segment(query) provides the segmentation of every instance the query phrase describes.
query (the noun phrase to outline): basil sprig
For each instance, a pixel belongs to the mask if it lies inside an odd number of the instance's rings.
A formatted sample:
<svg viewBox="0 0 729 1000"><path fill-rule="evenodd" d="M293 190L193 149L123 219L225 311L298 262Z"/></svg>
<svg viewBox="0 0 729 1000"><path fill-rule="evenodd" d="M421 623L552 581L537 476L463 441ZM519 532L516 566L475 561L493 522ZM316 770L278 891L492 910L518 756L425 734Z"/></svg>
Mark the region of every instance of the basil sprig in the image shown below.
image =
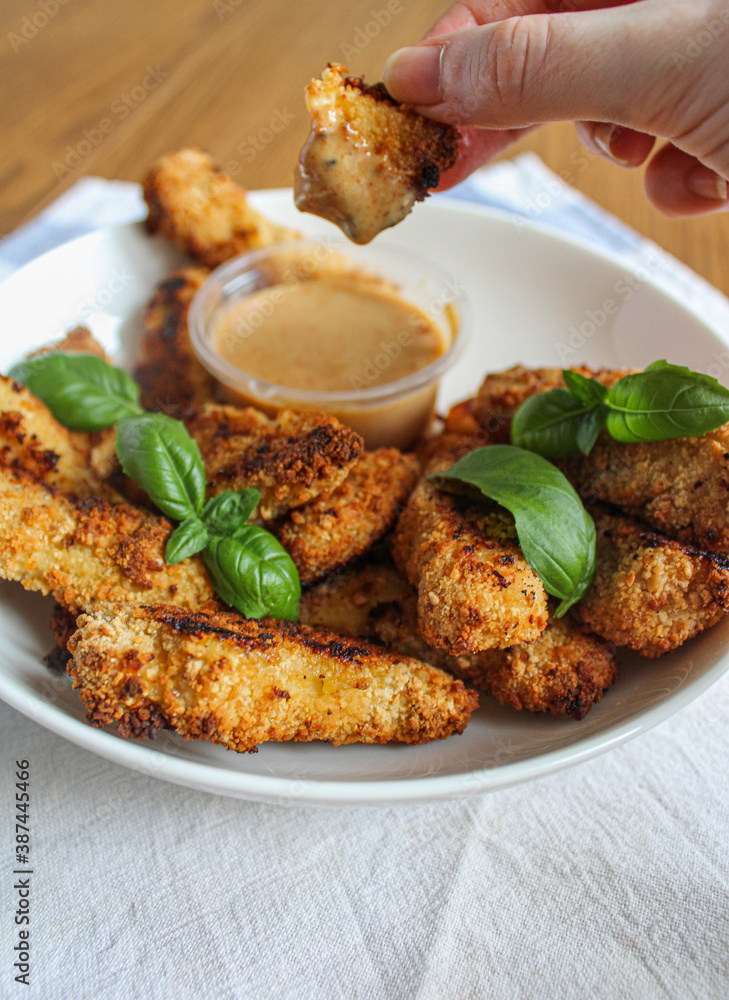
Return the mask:
<svg viewBox="0 0 729 1000"><path fill-rule="evenodd" d="M80 430L99 430L117 424L116 449L123 471L132 478L164 514L179 523L167 543L165 558L172 565L201 552L214 587L223 600L249 618L272 617L294 621L298 620L301 586L295 563L277 539L265 529L246 524L260 501L259 490L226 491L207 501L205 468L198 445L181 422L163 414L145 412L139 403L139 388L125 372L90 354L57 352L43 355L15 367L10 375L40 398L61 424Z"/></svg>
<svg viewBox="0 0 729 1000"><path fill-rule="evenodd" d="M300 592L298 573L294 582L291 575L292 559L281 544L267 531L257 526L247 525L230 536L213 536L202 553L215 590L228 603L239 608L244 603L247 618L260 618L271 614L270 608L273 603L277 609L275 617L294 621L298 619Z"/></svg>
<svg viewBox="0 0 729 1000"><path fill-rule="evenodd" d="M110 365L96 355L78 352L62 352L58 351L32 358L18 364L9 373L10 377L27 388L45 403L59 422L70 429L92 431L101 430L129 417L142 414L139 386L126 372Z"/></svg>
<svg viewBox="0 0 729 1000"><path fill-rule="evenodd" d="M527 399L517 409L512 421L511 439L513 444L553 459L564 458L576 451L589 454L601 430L605 429L612 438L623 443L649 442L704 435L729 421L729 390L712 377L660 360L650 365L642 372L623 376L609 390L597 381L568 370L563 371L566 387L550 390Z"/></svg>
<svg viewBox="0 0 729 1000"><path fill-rule="evenodd" d="M461 493L460 483L505 507L514 517L519 544L527 561L539 577L548 593L560 599L555 615L558 619L584 595L593 582L596 563L596 535L594 523L577 494L564 475L547 460L532 452L508 445L492 445L471 452L448 469L431 477L443 489Z"/></svg>

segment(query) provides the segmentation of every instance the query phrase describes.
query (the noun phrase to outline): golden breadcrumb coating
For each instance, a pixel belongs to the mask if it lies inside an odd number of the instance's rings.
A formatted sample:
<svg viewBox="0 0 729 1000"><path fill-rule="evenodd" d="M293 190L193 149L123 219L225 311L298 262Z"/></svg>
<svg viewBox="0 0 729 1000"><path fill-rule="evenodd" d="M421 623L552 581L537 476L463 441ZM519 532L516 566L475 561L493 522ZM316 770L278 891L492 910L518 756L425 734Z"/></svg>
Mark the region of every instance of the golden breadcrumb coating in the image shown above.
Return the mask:
<svg viewBox="0 0 729 1000"><path fill-rule="evenodd" d="M1 470L0 475L0 578L20 582L25 589L53 595L64 607L87 610L99 602L173 601L184 608L220 607L200 556L176 565L167 565L163 556L172 528L167 520L125 504L113 505L94 497L75 498L56 493L15 471Z"/></svg>
<svg viewBox="0 0 729 1000"><path fill-rule="evenodd" d="M565 714L582 719L618 676L610 645L567 619L550 619L546 629L533 643L523 643L507 648L454 656L426 644L418 626L417 593L390 563L368 563L355 569L348 569L305 592L301 604L301 620L312 625L374 640L401 653L431 664L494 696L503 704L519 710Z"/></svg>
<svg viewBox="0 0 729 1000"><path fill-rule="evenodd" d="M365 452L354 465L343 483L333 492L323 494L303 506L291 511L286 519L276 530L276 534L297 565L302 583L310 583L335 570L366 551L390 530L416 484L421 469L414 456L404 454L393 448L382 448L372 452Z"/></svg>
<svg viewBox="0 0 729 1000"><path fill-rule="evenodd" d="M320 79L313 79L306 90L306 102L312 121L312 132L302 151L299 169L295 179L295 199L298 209L322 216L339 225L354 242L367 243L380 231L397 223L439 183L441 173L454 165L457 158L460 135L455 127L424 118L411 107L395 102L382 83L368 86L361 77L348 76L345 67L335 63L325 69Z"/></svg>
<svg viewBox="0 0 729 1000"><path fill-rule="evenodd" d="M476 694L439 670L365 642L270 619L251 621L229 614L184 611L177 607L116 605L79 617L79 629L69 642L74 662L68 666L91 723L101 726L116 722L121 735L144 737L166 724L186 738L207 739L239 752L252 751L262 742L327 740L334 744L403 742L417 744L462 732L478 702Z"/></svg>
<svg viewBox="0 0 729 1000"><path fill-rule="evenodd" d="M418 590L418 616L421 631L427 642L454 655L494 648L505 648L521 642L534 641L547 625L547 597L541 582L524 557L519 547L513 520L509 514L438 490L430 480L422 479L398 521L392 540L392 552L398 567Z"/></svg>
<svg viewBox="0 0 729 1000"><path fill-rule="evenodd" d="M389 561L368 561L354 568L346 568L303 592L300 603L300 623L322 628L335 632L360 637L375 637L371 619L373 609L407 597L412 591L412 587ZM431 653L436 653L423 642L423 647ZM430 657L417 656L427 662L431 662Z"/></svg>
<svg viewBox="0 0 729 1000"><path fill-rule="evenodd" d="M635 520L615 514L597 506L591 509L597 528L597 571L594 585L576 607L583 621L591 631L618 645L628 646L648 657L655 657L674 649L721 619L729 610L729 561L724 555L700 550L657 535Z"/></svg>
<svg viewBox="0 0 729 1000"><path fill-rule="evenodd" d="M257 409L210 404L184 415L185 426L200 447L208 481L208 495L212 496L229 489L258 488L262 495L257 515L264 520L273 519L341 485L362 452L362 439L332 416L316 412L279 411L275 417L268 417Z"/></svg>
<svg viewBox="0 0 729 1000"><path fill-rule="evenodd" d="M108 362L112 363L108 353L87 328L80 326L69 331L60 339L31 352L28 356L35 357L54 352L87 353L93 354Z"/></svg>
<svg viewBox="0 0 729 1000"><path fill-rule="evenodd" d="M86 434L68 430L56 421L46 406L26 389L7 377L0 376L0 469L17 472L68 495L81 496L89 495L102 497L113 503L121 499L91 467L91 455L94 444L98 439Z"/></svg>
<svg viewBox="0 0 729 1000"><path fill-rule="evenodd" d="M603 500L616 505L643 520L658 531L682 542L717 551L729 549L729 423L702 437L623 445L602 432L589 456L573 455L559 464L585 501Z"/></svg>
<svg viewBox="0 0 729 1000"><path fill-rule="evenodd" d="M177 247L208 267L213 268L239 254L281 242L300 238L300 234L270 222L250 205L244 188L237 184L208 154L197 149L183 149L163 155L150 169L143 182L144 197L148 207L147 227L150 233L159 232Z"/></svg>
<svg viewBox="0 0 729 1000"><path fill-rule="evenodd" d="M210 272L204 268L186 268L174 272L158 285L144 315L144 329L133 373L141 388L141 404L149 411L161 410L171 414L177 407L200 406L216 398L216 382L198 360L192 348L187 320L191 300Z"/></svg>
<svg viewBox="0 0 729 1000"><path fill-rule="evenodd" d="M581 628L568 618L550 619L548 626L534 643L515 646L507 650L491 650L480 654L481 661L474 670L455 670L456 675L488 692L502 704L520 710L570 715L581 721L617 678L617 666L610 644Z"/></svg>

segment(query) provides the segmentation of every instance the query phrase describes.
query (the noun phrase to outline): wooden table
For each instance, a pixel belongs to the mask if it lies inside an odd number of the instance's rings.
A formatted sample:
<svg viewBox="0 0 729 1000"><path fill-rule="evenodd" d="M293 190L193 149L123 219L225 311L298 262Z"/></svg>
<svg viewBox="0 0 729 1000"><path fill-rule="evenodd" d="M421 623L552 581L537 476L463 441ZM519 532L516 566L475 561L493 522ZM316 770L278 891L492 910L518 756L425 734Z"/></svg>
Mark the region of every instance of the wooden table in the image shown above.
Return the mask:
<svg viewBox="0 0 729 1000"><path fill-rule="evenodd" d="M5 0L0 7L1 69L5 99L0 106L2 210L0 233L5 234L30 217L83 174L138 180L158 154L185 145L199 145L210 151L250 188L288 185L308 125L301 91L329 60L337 60L375 81L389 52L416 40L448 5L444 0L391 0L389 24L387 0L177 0ZM569 123L548 126L520 143L516 150L532 149L575 186L729 293L729 218L726 214L687 221L668 221L649 206L643 195L641 171L628 172L584 154Z"/></svg>

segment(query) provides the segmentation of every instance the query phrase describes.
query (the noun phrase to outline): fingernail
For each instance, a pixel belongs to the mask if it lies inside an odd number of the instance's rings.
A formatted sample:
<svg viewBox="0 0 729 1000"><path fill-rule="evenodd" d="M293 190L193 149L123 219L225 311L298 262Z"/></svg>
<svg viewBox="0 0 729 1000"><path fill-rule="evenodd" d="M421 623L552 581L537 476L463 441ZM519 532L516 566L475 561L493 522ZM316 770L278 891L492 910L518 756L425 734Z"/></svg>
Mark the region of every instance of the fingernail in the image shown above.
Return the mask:
<svg viewBox="0 0 729 1000"><path fill-rule="evenodd" d="M694 194L702 198L713 200L726 201L729 195L727 181L713 170L702 164L698 164L687 175L686 182L688 189Z"/></svg>
<svg viewBox="0 0 729 1000"><path fill-rule="evenodd" d="M424 45L399 49L390 56L385 65L383 72L383 80L388 90L396 99L405 103L424 105L437 104L441 99L440 76L440 64L443 47L435 45Z"/></svg>
<svg viewBox="0 0 729 1000"><path fill-rule="evenodd" d="M617 155L613 148L613 144L622 132L621 126L609 123L598 123L593 130L593 140L596 146L608 157L615 162L621 165L628 165L630 161Z"/></svg>

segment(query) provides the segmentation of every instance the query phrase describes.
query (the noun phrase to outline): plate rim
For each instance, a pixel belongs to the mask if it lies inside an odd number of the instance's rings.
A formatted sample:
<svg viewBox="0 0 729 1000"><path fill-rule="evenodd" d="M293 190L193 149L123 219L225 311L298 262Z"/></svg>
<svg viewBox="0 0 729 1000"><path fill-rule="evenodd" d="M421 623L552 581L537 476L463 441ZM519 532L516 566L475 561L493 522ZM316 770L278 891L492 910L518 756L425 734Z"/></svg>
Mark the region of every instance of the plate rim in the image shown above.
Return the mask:
<svg viewBox="0 0 729 1000"><path fill-rule="evenodd" d="M605 732L597 732L571 744L516 761L463 772L392 779L352 780L319 780L282 777L238 771L182 757L113 736L107 731L96 729L59 708L43 696L0 671L0 699L42 727L111 762L172 783L230 797L283 804L339 806L413 804L477 796L545 777L593 758L656 727L706 693L729 670L729 650L699 676ZM521 227L577 249L593 257L619 267L625 272L635 272L640 265L628 261L618 252L592 244L587 239L499 209L444 196L430 203L443 209L512 225L518 216ZM4 290L22 275L81 243L113 238L115 234L132 230L146 236L143 219L93 230L50 249L17 269L0 283ZM651 286L722 342L729 345L729 333L721 330L677 293L657 282L652 273L643 283ZM290 187L250 191L252 201L273 203L290 194Z"/></svg>

